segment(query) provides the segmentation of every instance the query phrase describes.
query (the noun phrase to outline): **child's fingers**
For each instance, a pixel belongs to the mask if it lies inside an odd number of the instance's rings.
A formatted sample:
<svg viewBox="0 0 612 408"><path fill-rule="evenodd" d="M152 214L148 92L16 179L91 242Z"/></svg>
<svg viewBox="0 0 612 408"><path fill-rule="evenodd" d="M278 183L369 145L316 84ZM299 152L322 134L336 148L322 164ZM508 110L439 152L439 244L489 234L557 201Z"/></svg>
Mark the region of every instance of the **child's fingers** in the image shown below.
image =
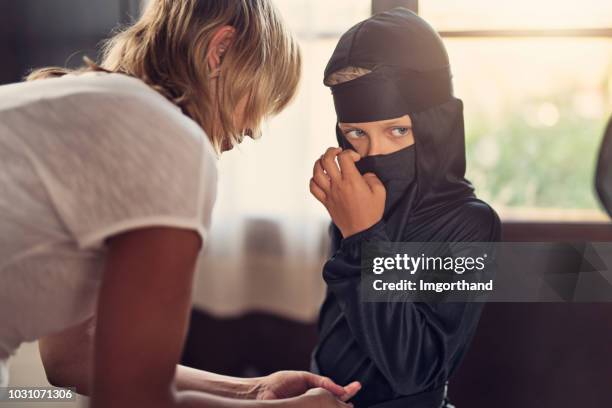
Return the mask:
<svg viewBox="0 0 612 408"><path fill-rule="evenodd" d="M323 191L327 193L331 187L330 177L325 173L320 159L315 162L313 170L313 178L316 183Z"/></svg>
<svg viewBox="0 0 612 408"><path fill-rule="evenodd" d="M313 196L319 201L324 204L326 200L327 196L324 190L320 188L313 178L311 178L310 183L310 191Z"/></svg>
<svg viewBox="0 0 612 408"><path fill-rule="evenodd" d="M332 182L339 182L341 179L341 175L340 170L336 162L336 156L343 150L339 148L329 148L326 152L321 159L321 163L323 168L329 177L331 178Z"/></svg>

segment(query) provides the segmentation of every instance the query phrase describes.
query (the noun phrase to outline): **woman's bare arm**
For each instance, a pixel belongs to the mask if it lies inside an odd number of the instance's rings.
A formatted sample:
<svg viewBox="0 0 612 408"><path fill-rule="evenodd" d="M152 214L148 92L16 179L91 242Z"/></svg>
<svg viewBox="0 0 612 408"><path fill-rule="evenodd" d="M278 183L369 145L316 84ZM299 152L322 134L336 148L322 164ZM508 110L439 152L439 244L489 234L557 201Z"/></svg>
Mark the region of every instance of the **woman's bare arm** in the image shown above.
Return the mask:
<svg viewBox="0 0 612 408"><path fill-rule="evenodd" d="M95 322L93 318L59 333L47 336L39 340L39 348L42 360L48 380L52 385L60 387L75 387L78 393L84 395L90 395L90 382L93 371L92 365L93 355L93 338L95 330ZM232 398L255 399L260 388L260 379L240 378L220 375L179 365L176 370L175 381L178 390L201 391Z"/></svg>
<svg viewBox="0 0 612 408"><path fill-rule="evenodd" d="M241 378L221 375L180 365L177 365L175 381L177 390L192 391L200 391L224 397L244 399L272 399L287 398L303 394L307 389L320 387L328 390L344 400L350 399L360 388L359 384L353 383L345 387L337 385L327 378L306 372L286 371L275 373L269 376L256 378ZM79 394L90 395L90 380L92 372L93 336L95 329L94 318L59 333L48 336L39 340L40 353L48 380L52 385L60 387L75 387Z"/></svg>
<svg viewBox="0 0 612 408"><path fill-rule="evenodd" d="M98 302L98 310L95 331L90 321L41 341L40 348L51 381L56 384L75 385L80 391L92 394L92 407L122 406L175 407L207 406L222 407L279 406L288 407L308 406L314 403L324 407L345 406L328 392L311 392L302 397L273 401L249 401L224 398L197 391L179 391L188 388L209 389L225 396L237 392L245 398L244 390L257 391L248 380L236 379L177 366L182 348L188 322L193 272L200 243L198 235L191 231L168 228L148 228L129 232L110 239L108 256ZM95 348L91 346L91 336L95 336Z"/></svg>
<svg viewBox="0 0 612 408"><path fill-rule="evenodd" d="M91 385L92 407L122 407L143 406L152 407L197 406L234 406L237 401L227 400L202 393L193 392L182 396L177 392L174 380L177 362L179 361L188 323L193 275L201 240L194 231L167 228L151 228L132 231L110 239L108 256L98 302L93 358L93 381Z"/></svg>

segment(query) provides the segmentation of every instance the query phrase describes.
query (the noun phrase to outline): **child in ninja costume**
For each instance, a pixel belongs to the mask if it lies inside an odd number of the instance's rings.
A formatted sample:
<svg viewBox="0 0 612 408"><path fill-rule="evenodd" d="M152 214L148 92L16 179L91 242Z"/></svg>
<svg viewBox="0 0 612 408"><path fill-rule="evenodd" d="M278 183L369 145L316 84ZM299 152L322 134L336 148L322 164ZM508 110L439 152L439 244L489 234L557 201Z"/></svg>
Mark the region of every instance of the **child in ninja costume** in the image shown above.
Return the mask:
<svg viewBox="0 0 612 408"><path fill-rule="evenodd" d="M382 219L364 230L343 237L332 212L332 256L324 265L323 275L328 287L319 322L320 339L312 357L313 371L330 377L339 384L359 380L363 388L352 401L356 407L391 407L429 408L452 407L447 396L447 382L462 360L477 327L483 303L365 302L360 300L361 249L364 242L494 242L500 240L500 221L494 210L475 196L472 186L465 178L465 146L462 102L453 96L448 56L440 37L428 23L407 9L397 8L390 11L377 14L353 27L342 36L325 70L325 84L331 88L337 115L337 138L341 149L353 149L362 157L354 164L361 174L374 173L385 187L386 197ZM323 158L316 163L310 191L330 210L326 197L331 182L329 164Z"/></svg>

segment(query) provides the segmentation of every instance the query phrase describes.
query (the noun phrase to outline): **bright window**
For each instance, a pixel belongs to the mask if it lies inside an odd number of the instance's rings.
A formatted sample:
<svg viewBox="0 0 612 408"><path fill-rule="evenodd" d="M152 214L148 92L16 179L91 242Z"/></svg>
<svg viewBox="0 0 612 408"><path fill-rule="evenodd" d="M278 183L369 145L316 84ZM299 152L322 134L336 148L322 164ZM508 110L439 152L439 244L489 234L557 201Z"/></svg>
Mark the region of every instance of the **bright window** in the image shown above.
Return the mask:
<svg viewBox="0 0 612 408"><path fill-rule="evenodd" d="M419 13L439 30L445 31L452 30L503 29L567 29L600 27L605 28L612 28L612 2L605 0L524 0L503 1L479 0L419 0Z"/></svg>
<svg viewBox="0 0 612 408"><path fill-rule="evenodd" d="M612 110L612 38L576 37L547 38L447 37L446 42L453 70L456 95L464 100L466 109L466 129L468 164L468 178L473 181L480 196L492 203L505 218L547 220L607 220L600 208L593 191L593 179L596 156L606 124ZM577 29L612 28L612 2L593 0L577 1L530 1L496 2L477 0L456 2L445 0L422 0L419 5L421 15L437 29L452 34L454 30Z"/></svg>

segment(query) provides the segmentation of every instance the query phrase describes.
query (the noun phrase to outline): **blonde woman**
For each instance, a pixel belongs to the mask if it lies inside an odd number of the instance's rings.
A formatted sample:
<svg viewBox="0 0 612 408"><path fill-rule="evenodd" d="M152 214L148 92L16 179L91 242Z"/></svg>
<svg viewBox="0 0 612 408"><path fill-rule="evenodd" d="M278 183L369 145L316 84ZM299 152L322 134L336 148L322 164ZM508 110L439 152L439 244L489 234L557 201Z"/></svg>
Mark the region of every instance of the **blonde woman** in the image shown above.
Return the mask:
<svg viewBox="0 0 612 408"><path fill-rule="evenodd" d="M0 385L7 385L7 361L22 342L38 339L46 373L52 385L75 386L78 392L91 395L92 407L234 407L271 406L294 407L339 407L359 389L358 383L342 387L325 378L302 372L280 372L263 378L241 379L221 376L177 365L187 327L193 271L199 252L206 241L215 194L217 156L240 142L245 135L255 135L262 120L282 110L295 94L300 72L300 58L297 45L287 32L269 0L152 0L138 21L108 41L101 65L91 63L76 72L50 67L32 73L27 82L0 87L0 349Z"/></svg>

